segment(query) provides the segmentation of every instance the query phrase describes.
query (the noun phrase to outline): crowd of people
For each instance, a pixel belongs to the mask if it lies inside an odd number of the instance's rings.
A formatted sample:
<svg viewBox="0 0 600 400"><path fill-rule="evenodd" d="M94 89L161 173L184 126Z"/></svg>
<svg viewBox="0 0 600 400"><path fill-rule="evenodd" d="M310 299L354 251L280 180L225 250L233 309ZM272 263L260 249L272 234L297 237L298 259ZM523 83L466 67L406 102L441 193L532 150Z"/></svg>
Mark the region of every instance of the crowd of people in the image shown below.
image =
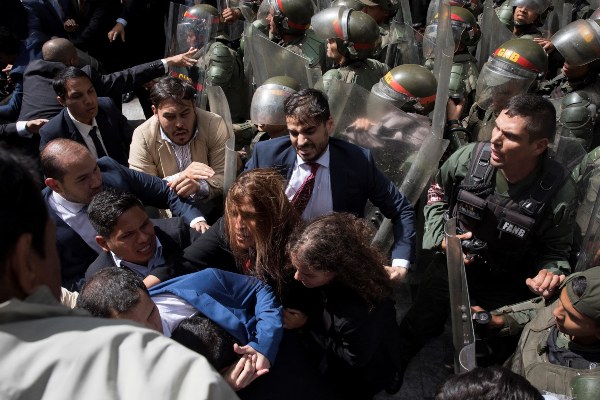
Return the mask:
<svg viewBox="0 0 600 400"><path fill-rule="evenodd" d="M596 399L600 383L600 227L598 213L600 14L589 1L496 0L340 0L186 1L138 0L5 0L8 14L0 16L0 53L6 97L0 106L0 179L6 191L0 202L0 398L19 399L147 397L165 399L372 399L384 391L394 396L402 388L405 372L424 345L443 332L458 298L463 299L463 323L474 335L471 371L460 370L437 389L435 399ZM394 290L410 282L414 287L409 310L398 318ZM124 116L121 105L136 95L146 119L137 122ZM457 270L465 280L462 294L450 290ZM373 240L387 231L389 240Z"/></svg>

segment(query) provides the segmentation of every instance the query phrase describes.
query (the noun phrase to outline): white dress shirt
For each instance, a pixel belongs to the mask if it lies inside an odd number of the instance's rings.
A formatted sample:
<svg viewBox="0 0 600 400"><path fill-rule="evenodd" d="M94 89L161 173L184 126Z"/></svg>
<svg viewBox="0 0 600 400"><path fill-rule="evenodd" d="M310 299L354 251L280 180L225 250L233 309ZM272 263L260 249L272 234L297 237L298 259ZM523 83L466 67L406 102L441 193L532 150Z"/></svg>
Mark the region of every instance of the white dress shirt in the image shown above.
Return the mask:
<svg viewBox="0 0 600 400"><path fill-rule="evenodd" d="M197 309L185 300L175 295L168 293L152 296L152 300L156 305L159 311L163 329L163 335L167 337L171 337L173 332L181 322L181 321L198 313Z"/></svg>
<svg viewBox="0 0 600 400"><path fill-rule="evenodd" d="M333 209L330 175L330 157L329 146L324 152L315 162L320 165L316 172L314 188L310 199L302 215L303 220L308 221L319 216L331 213ZM311 172L311 168L298 154L285 192L290 202Z"/></svg>
<svg viewBox="0 0 600 400"><path fill-rule="evenodd" d="M100 142L102 145L105 154L109 155L108 154L99 129L95 119L95 117L92 121L92 125L89 125L76 120L67 107L67 112L72 121L79 132L82 136L87 147L95 158L98 159L98 153L93 141L89 134L89 133L93 127L96 127L96 133Z"/></svg>
<svg viewBox="0 0 600 400"><path fill-rule="evenodd" d="M79 203L75 203L67 200L59 194L53 191L51 196L48 199L48 204L66 224L72 228L89 246L99 254L104 250L97 244L95 238L97 234L89 221L87 213L87 205Z"/></svg>
<svg viewBox="0 0 600 400"><path fill-rule="evenodd" d="M111 251L111 254L116 265L120 267L126 267L130 269L138 274L143 278L144 278L151 274L152 270L157 267L163 266L165 264L165 260L162 254L162 245L158 238L156 238L156 248L153 256L148 262L147 266L136 264L122 259L118 257L115 253Z"/></svg>

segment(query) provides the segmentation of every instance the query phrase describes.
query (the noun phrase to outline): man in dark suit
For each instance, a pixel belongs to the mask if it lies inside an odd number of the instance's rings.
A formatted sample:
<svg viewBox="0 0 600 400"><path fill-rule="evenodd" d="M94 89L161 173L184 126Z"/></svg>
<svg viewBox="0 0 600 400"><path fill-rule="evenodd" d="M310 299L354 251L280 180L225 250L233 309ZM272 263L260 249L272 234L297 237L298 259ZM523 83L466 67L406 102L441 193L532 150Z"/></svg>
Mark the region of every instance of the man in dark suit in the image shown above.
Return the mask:
<svg viewBox="0 0 600 400"><path fill-rule="evenodd" d="M275 167L288 179L286 194L305 220L334 211L352 213L362 217L368 199L388 218L392 221L395 241L392 250L392 266L387 268L392 279L402 279L415 258L415 217L412 205L398 190L396 186L376 167L370 151L338 139L330 138L334 125L325 96L317 90L307 89L293 94L286 100L284 108L289 136L258 143L245 169Z"/></svg>
<svg viewBox="0 0 600 400"><path fill-rule="evenodd" d="M107 157L96 160L85 146L68 139L56 139L48 144L41 153L41 161L47 187L42 193L48 205L50 215L56 226L57 246L62 266L62 286L70 290L77 290L88 267L98 256L102 250L95 240L96 234L87 217L87 208L93 197L105 188L112 187L135 194L146 205L163 209L168 207L175 216L181 216L187 224L196 230L200 229L201 212L183 201L159 178L128 169Z"/></svg>
<svg viewBox="0 0 600 400"><path fill-rule="evenodd" d="M56 93L58 102L65 107L59 114L51 119L40 131L40 150L44 148L47 143L56 138L68 138L86 145L92 154L98 158L109 156L127 167L128 150L133 132L125 116L117 109L109 98L98 98L91 80L83 71L75 67L68 67L61 71L53 82L53 86Z"/></svg>
<svg viewBox="0 0 600 400"><path fill-rule="evenodd" d="M144 281L147 288L151 287L158 283L193 271L182 267L181 257L184 248L190 245L190 228L186 227L182 219L177 217L166 219L150 220L140 200L132 194L111 189L107 189L95 195L88 208L88 217L91 224L97 232L96 241L103 251L89 267L85 275L86 280L90 278L103 268L114 266L128 268L138 274Z"/></svg>
<svg viewBox="0 0 600 400"><path fill-rule="evenodd" d="M20 111L18 121L25 121L38 118L52 118L62 110L62 106L56 100L56 94L52 87L52 81L57 74L68 66L79 66L80 62L75 46L65 38L55 38L44 43L42 50L43 59L32 61L25 70L23 78L23 97L22 102L19 106ZM114 99L120 98L123 93L130 91L154 79L165 75L169 66L177 66L192 65L196 62L186 53L135 66L124 70L105 75L100 74L97 70L88 65L81 68L90 78L99 96L108 96Z"/></svg>

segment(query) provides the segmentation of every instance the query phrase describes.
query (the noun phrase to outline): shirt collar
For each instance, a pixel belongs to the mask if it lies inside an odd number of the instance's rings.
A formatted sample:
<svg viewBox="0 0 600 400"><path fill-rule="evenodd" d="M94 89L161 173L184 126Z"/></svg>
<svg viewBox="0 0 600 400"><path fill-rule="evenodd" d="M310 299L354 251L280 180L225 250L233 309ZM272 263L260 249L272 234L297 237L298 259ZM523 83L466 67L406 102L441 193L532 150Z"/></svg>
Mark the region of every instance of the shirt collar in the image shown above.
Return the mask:
<svg viewBox="0 0 600 400"><path fill-rule="evenodd" d="M53 199L55 203L73 214L79 213L83 208L88 206L85 204L73 202L68 200L63 197L57 192L53 191L52 193Z"/></svg>
<svg viewBox="0 0 600 400"><path fill-rule="evenodd" d="M312 162L316 163L320 165L320 167L324 167L329 168L330 160L330 154L329 147L328 145L326 149L323 153L317 160L316 160ZM308 163L302 159L298 154L297 157L297 162L298 166L302 165Z"/></svg>
<svg viewBox="0 0 600 400"><path fill-rule="evenodd" d="M95 117L94 117L92 121L92 125L89 125L79 121L71 114L69 109L67 107L67 112L69 116L73 122L75 126L81 134L87 134L91 131L92 127L96 127L98 130L98 126Z"/></svg>
<svg viewBox="0 0 600 400"><path fill-rule="evenodd" d="M121 267L123 266L127 267L132 266L143 269L147 269L149 271L156 266L164 262L162 255L162 245L160 241L157 236L156 241L156 246L155 253L149 261L147 267L123 260L117 256L114 252L111 251L111 254L116 265Z"/></svg>

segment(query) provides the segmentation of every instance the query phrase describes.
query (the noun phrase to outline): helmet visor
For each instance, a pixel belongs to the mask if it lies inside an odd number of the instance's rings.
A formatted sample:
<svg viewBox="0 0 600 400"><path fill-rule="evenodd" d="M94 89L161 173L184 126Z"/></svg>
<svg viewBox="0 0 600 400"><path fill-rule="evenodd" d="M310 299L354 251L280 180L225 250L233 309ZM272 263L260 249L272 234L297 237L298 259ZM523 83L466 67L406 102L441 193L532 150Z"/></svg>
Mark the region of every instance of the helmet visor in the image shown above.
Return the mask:
<svg viewBox="0 0 600 400"><path fill-rule="evenodd" d="M505 106L510 98L518 94L525 93L538 76L535 73L518 68L496 59L492 59L483 66L477 82L476 95L476 101L481 108L486 110L490 109L496 112L500 112Z"/></svg>
<svg viewBox="0 0 600 400"><path fill-rule="evenodd" d="M401 108L405 104L410 101L415 101L418 99L412 99L408 96L403 93L398 92L393 89L385 83L383 77L379 82L374 85L371 90L371 93L385 100L394 104L397 108Z"/></svg>
<svg viewBox="0 0 600 400"><path fill-rule="evenodd" d="M438 26L436 22L427 26L425 30L423 44L423 54L426 59L434 58L435 54L436 41L438 33ZM451 25L451 31L453 36L454 46L454 51L457 50L461 40L462 34L465 28L463 24L457 23L455 27L454 21Z"/></svg>
<svg viewBox="0 0 600 400"><path fill-rule="evenodd" d="M560 53L570 65L579 66L587 64L599 58L600 58L600 27L594 20L577 20L564 27L551 37L551 41Z"/></svg>

